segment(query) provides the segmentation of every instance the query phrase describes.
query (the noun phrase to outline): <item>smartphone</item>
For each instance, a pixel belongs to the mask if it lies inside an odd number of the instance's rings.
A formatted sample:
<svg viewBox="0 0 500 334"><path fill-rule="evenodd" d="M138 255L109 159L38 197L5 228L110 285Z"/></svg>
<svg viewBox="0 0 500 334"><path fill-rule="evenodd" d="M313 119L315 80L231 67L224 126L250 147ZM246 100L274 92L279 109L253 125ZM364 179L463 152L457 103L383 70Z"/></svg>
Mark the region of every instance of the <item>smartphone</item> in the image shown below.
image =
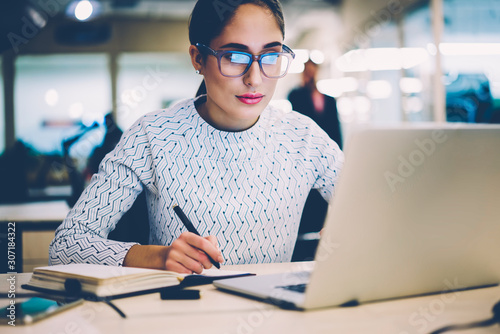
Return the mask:
<svg viewBox="0 0 500 334"><path fill-rule="evenodd" d="M0 324L5 325L20 325L29 324L47 317L61 312L70 308L74 307L83 303L83 299L81 299L67 303L63 303L49 299L37 297L33 297L24 301L9 305L0 309Z"/></svg>

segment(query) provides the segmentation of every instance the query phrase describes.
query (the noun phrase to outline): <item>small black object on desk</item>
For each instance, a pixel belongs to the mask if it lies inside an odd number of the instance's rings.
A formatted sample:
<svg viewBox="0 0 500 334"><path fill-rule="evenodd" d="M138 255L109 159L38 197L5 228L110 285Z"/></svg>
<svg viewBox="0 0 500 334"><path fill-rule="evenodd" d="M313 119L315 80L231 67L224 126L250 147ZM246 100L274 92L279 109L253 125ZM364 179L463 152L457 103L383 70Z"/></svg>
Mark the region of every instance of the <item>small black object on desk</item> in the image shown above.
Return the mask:
<svg viewBox="0 0 500 334"><path fill-rule="evenodd" d="M161 291L160 292L160 296L162 300L191 300L200 299L201 295L199 290L185 289L165 289Z"/></svg>

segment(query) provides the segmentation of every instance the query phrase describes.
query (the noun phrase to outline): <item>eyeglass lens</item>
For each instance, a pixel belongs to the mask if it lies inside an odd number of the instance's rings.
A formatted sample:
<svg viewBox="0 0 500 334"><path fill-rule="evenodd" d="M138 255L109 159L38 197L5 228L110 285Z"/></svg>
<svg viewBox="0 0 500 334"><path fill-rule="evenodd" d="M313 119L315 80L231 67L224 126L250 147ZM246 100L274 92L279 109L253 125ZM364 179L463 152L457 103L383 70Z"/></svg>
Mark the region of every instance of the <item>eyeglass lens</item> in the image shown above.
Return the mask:
<svg viewBox="0 0 500 334"><path fill-rule="evenodd" d="M220 61L221 71L223 75L230 76L238 76L244 73L252 59L249 55L240 53L228 52L221 57ZM287 72L290 62L290 57L280 54L261 55L261 69L267 77L276 78L283 76Z"/></svg>

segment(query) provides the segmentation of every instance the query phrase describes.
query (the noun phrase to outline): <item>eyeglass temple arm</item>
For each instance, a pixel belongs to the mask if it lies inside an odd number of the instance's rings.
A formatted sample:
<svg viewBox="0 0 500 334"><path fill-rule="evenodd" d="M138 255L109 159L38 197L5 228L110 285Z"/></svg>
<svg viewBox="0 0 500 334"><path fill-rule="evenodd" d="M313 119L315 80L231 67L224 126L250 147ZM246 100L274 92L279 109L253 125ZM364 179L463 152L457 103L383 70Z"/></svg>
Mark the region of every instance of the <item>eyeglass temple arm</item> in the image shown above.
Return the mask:
<svg viewBox="0 0 500 334"><path fill-rule="evenodd" d="M217 52L209 47L205 45L200 43L196 43L195 46L198 48L202 48L206 50L211 54L215 56L217 56Z"/></svg>
<svg viewBox="0 0 500 334"><path fill-rule="evenodd" d="M286 45L284 43L282 46L284 52L290 53L291 54L294 59L295 57L295 53L292 51L293 50Z"/></svg>

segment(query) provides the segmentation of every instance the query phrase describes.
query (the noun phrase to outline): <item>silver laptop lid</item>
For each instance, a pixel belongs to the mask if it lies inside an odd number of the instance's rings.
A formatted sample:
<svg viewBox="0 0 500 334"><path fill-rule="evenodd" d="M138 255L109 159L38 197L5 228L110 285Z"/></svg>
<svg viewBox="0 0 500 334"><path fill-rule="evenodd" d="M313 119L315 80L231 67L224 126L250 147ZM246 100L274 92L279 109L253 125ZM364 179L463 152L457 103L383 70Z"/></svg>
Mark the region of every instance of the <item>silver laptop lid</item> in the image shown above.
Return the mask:
<svg viewBox="0 0 500 334"><path fill-rule="evenodd" d="M500 282L500 126L445 125L398 128L374 128L361 131L351 138L346 150L346 161L334 202L330 207L316 257L316 265L306 292L305 308L339 305L353 300L364 301L376 300L492 284Z"/></svg>

